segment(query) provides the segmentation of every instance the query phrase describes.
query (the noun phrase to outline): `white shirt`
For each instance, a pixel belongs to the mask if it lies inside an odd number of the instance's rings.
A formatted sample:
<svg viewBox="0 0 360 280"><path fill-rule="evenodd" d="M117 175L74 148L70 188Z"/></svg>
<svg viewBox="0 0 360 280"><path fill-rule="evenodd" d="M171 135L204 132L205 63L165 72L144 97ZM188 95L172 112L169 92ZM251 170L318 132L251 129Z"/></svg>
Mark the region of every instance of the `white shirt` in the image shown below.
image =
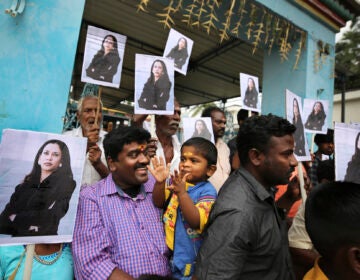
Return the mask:
<svg viewBox="0 0 360 280"><path fill-rule="evenodd" d="M220 138L217 141L215 146L216 146L218 154L217 161L217 169L215 173L208 179L213 185L217 191L218 192L228 177L230 173L231 169L229 160L230 150L226 143Z"/></svg>
<svg viewBox="0 0 360 280"><path fill-rule="evenodd" d="M171 162L171 164L170 171L172 175L175 169L178 170L180 161L181 154L180 153L181 145L176 135L174 135L172 136L173 154L173 158ZM160 156L164 158L165 162L166 160L163 148L160 141L157 142L157 147L156 156L160 157ZM165 164L167 164L166 161Z"/></svg>
<svg viewBox="0 0 360 280"><path fill-rule="evenodd" d="M82 188L85 185L92 185L102 179L100 175L92 165L89 159L88 158L88 152L86 155L83 174L81 184ZM99 140L97 143L101 151L101 160L106 167L108 165L107 164L103 147L103 139L107 132L100 130L99 136ZM83 137L82 129L83 128L79 127L70 131L66 131L62 133L66 135L77 137Z"/></svg>

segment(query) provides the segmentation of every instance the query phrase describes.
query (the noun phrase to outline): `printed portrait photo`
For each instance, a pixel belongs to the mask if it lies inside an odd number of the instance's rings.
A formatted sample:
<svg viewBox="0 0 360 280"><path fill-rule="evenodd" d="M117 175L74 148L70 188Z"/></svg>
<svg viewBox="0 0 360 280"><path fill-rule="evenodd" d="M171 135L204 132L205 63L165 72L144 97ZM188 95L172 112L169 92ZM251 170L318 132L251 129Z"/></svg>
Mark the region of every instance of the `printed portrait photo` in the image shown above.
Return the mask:
<svg viewBox="0 0 360 280"><path fill-rule="evenodd" d="M252 76L244 73L240 73L240 96L243 104L242 108L245 109L261 113L261 100L259 97L259 86L258 77Z"/></svg>
<svg viewBox="0 0 360 280"><path fill-rule="evenodd" d="M83 172L87 142L85 138L74 137L54 134L20 130L7 129L3 131L0 152L0 244L52 243L71 242L74 227L79 194L81 179Z"/></svg>
<svg viewBox="0 0 360 280"><path fill-rule="evenodd" d="M360 126L355 124L335 123L334 132L335 160L335 176L336 180L343 180L352 182L360 184Z"/></svg>
<svg viewBox="0 0 360 280"><path fill-rule="evenodd" d="M176 71L186 76L189 61L191 54L192 48L194 43L191 39L180 33L174 29L170 29L168 39L165 48L163 56L173 61L175 71Z"/></svg>
<svg viewBox="0 0 360 280"><path fill-rule="evenodd" d="M329 100L322 100L304 99L304 115L305 119L303 119L305 130L307 132L315 133L320 134L326 134L328 126L327 122L327 118L329 107Z"/></svg>
<svg viewBox="0 0 360 280"><path fill-rule="evenodd" d="M285 96L286 94L286 117L289 122L293 124L296 128L294 135L295 144L294 153L298 161L307 161L311 160L310 152L308 146L307 139L305 133L303 121L301 97L286 89Z"/></svg>
<svg viewBox="0 0 360 280"><path fill-rule="evenodd" d="M81 81L84 82L116 88L119 88L121 79L121 73L126 41L126 36L107 30L88 25L82 70Z"/></svg>
<svg viewBox="0 0 360 280"><path fill-rule="evenodd" d="M215 144L214 141L213 131L212 126L211 118L207 117L199 117L197 118L183 118L183 128L184 132L183 141L184 142L190 138L195 137L201 137L206 139L210 141Z"/></svg>
<svg viewBox="0 0 360 280"><path fill-rule="evenodd" d="M136 114L145 114L172 115L174 108L174 69L173 62L169 59L163 57L146 55L136 54L135 61L135 92L134 101L135 105L134 110Z"/></svg>

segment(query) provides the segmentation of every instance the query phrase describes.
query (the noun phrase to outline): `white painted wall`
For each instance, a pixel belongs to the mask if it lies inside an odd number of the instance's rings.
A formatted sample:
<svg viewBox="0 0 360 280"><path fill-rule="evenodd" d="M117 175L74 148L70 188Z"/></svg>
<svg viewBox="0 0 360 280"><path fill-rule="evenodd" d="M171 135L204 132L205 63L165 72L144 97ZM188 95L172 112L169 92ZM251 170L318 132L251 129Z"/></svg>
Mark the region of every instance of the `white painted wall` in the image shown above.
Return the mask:
<svg viewBox="0 0 360 280"><path fill-rule="evenodd" d="M345 93L345 123L356 122L360 123L360 90L355 90L357 91L350 91ZM341 94L336 94L334 97L333 118L333 122L341 122Z"/></svg>

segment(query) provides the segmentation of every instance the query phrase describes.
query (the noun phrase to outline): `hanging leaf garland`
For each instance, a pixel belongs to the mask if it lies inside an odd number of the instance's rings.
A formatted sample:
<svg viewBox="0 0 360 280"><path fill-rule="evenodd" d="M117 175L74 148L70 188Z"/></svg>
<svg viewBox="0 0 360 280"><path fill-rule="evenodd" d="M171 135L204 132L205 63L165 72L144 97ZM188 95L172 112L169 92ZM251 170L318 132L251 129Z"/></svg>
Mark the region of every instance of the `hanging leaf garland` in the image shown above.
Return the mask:
<svg viewBox="0 0 360 280"><path fill-rule="evenodd" d="M247 13L246 8L245 10L246 0L241 0L238 11L239 20L236 22L235 26L231 31L231 32L233 35L238 36L239 34L239 30L242 26L242 22L243 18Z"/></svg>
<svg viewBox="0 0 360 280"><path fill-rule="evenodd" d="M297 31L301 33L300 41L299 39L298 45L298 49L297 47L295 58L296 58L295 63L293 69L298 69L298 64L300 60L303 48L304 48L306 41L306 33L303 31Z"/></svg>
<svg viewBox="0 0 360 280"><path fill-rule="evenodd" d="M281 36L280 41L280 49L279 49L281 61L283 62L283 61L288 59L288 55L292 47L290 43L289 44L288 39L290 28L290 24L286 23L285 33L284 36Z"/></svg>
<svg viewBox="0 0 360 280"><path fill-rule="evenodd" d="M157 13L156 15L163 18L162 20L159 20L159 22L164 24L164 28L166 27L170 29L171 29L171 26L174 25L174 21L171 16L176 10L176 9L172 7L175 1L171 0L168 6L164 8L165 13Z"/></svg>
<svg viewBox="0 0 360 280"><path fill-rule="evenodd" d="M196 3L198 1L194 1L186 7L185 10L186 13L182 14L184 19L180 20L185 23L189 26L193 25L192 24L192 18L195 10L197 6Z"/></svg>
<svg viewBox="0 0 360 280"><path fill-rule="evenodd" d="M144 12L148 12L147 10L147 6L150 0L141 0L139 4L137 6L137 12L141 11Z"/></svg>
<svg viewBox="0 0 360 280"><path fill-rule="evenodd" d="M268 49L268 54L271 54L274 46L278 46L280 58L282 62L288 59L289 54L296 41L297 46L294 68L296 70L307 39L306 32L302 31L298 33L298 29L288 21L279 17L265 7L259 8L254 1L246 0L242 0L238 1L234 0L229 1L213 0L197 0L189 1L177 0L170 0L163 10L164 12L155 14L159 17L159 22L163 24L165 28L171 29L175 24L173 17L177 13L181 13L182 17L181 21L191 27L203 28L209 36L212 30L218 33L220 42L226 41L230 38L230 34L240 37L240 30L243 30L245 36L252 45L252 53L254 54L260 46ZM318 71L321 64L325 63L327 55L321 56L320 51L314 55L314 70ZM137 11L148 12L147 8L151 0L139 0L137 7ZM221 23L216 13L223 10L222 5L229 5L229 9L225 9ZM238 11L234 12L235 8Z"/></svg>
<svg viewBox="0 0 360 280"><path fill-rule="evenodd" d="M253 34L254 40L252 44L253 46L252 54L254 54L256 51L260 42L261 42L261 37L264 32L264 19L266 15L267 12L264 9L261 20L258 24L255 25L259 28L258 29L254 31L254 36Z"/></svg>
<svg viewBox="0 0 360 280"><path fill-rule="evenodd" d="M195 19L195 21L191 24L194 26L200 27L201 20L204 14L207 12L205 4L205 0L201 0L197 10L195 14L194 13Z"/></svg>
<svg viewBox="0 0 360 280"><path fill-rule="evenodd" d="M232 0L231 3L229 10L225 12L226 19L225 23L222 23L223 27L224 28L220 29L220 42L222 42L229 39L229 34L228 36L230 29L231 19L234 13L233 10L234 9L236 0Z"/></svg>
<svg viewBox="0 0 360 280"><path fill-rule="evenodd" d="M255 25L256 15L257 7L253 4L251 4L250 20L247 24L247 29L246 36L247 34L247 39L250 40L250 37L251 39L254 23Z"/></svg>
<svg viewBox="0 0 360 280"><path fill-rule="evenodd" d="M216 30L216 27L215 22L217 22L219 21L216 15L215 10L215 9L219 8L219 1L217 0L208 1L208 8L209 12L208 15L205 16L206 21L202 23L202 27L205 29L207 34L209 35L211 30L212 29Z"/></svg>

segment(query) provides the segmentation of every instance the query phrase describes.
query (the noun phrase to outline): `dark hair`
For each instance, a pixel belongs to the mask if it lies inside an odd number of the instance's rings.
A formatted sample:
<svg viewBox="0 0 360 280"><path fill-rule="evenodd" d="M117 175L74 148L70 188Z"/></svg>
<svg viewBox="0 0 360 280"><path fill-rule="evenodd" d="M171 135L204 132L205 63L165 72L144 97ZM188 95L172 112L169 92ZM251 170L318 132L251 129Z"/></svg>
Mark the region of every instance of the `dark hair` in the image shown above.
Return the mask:
<svg viewBox="0 0 360 280"><path fill-rule="evenodd" d="M334 182L325 183L312 190L307 199L305 209L305 221L306 229L317 251L325 258L331 258L340 247L342 246L360 243L360 190L360 185L355 183L338 181Z"/></svg>
<svg viewBox="0 0 360 280"><path fill-rule="evenodd" d="M300 110L299 106L298 101L295 97L293 100L293 106L295 102L298 110L298 120L299 118L301 125L302 123L302 119ZM293 112L293 123L295 123L295 118L294 109Z"/></svg>
<svg viewBox="0 0 360 280"><path fill-rule="evenodd" d="M274 136L275 137L282 137L286 135L292 135L296 129L295 126L285 119L271 114L267 114L269 115L252 116L245 120L243 124L240 127L239 132L237 136L237 148L241 164L247 164L249 160L248 155L249 150L254 148L264 153L268 152L270 138Z"/></svg>
<svg viewBox="0 0 360 280"><path fill-rule="evenodd" d="M320 104L321 110L317 115L319 119L323 119L323 121L326 117L326 115L323 104L321 103L323 102L317 101L316 101L313 106L313 108L310 114L310 116L316 116L315 112L314 108L315 109L316 104Z"/></svg>
<svg viewBox="0 0 360 280"><path fill-rule="evenodd" d="M335 179L335 167L333 158L328 160L320 161L316 170L318 182L319 183L324 179L328 180L329 181L334 181Z"/></svg>
<svg viewBox="0 0 360 280"><path fill-rule="evenodd" d="M150 71L150 77L149 77L147 82L153 82L154 80L154 75L152 71L153 71L154 64L157 62L160 62L162 64L163 70L163 77L164 75L169 82L170 80L168 74L166 65L162 60L158 59L157 59L155 60L154 60L151 66Z"/></svg>
<svg viewBox="0 0 360 280"><path fill-rule="evenodd" d="M182 41L182 38L185 42L185 47L184 47L187 51L187 42L186 38L182 37L181 36L178 40L177 45L178 47L181 39Z"/></svg>
<svg viewBox="0 0 360 280"><path fill-rule="evenodd" d="M201 122L203 126L203 132L207 132L208 133L211 135L211 134L207 126L207 125L203 119L197 119L194 124L195 133L196 132L197 132L196 126L198 122Z"/></svg>
<svg viewBox="0 0 360 280"><path fill-rule="evenodd" d="M110 37L113 39L113 50L110 52L117 53L115 54L119 55L118 50L118 46L116 37L112 35L109 34L105 36L102 42L101 46L101 50L104 54L105 50L103 46L104 43L107 38Z"/></svg>
<svg viewBox="0 0 360 280"><path fill-rule="evenodd" d="M244 109L240 109L237 114L237 119L238 123L241 121L243 121L248 118L249 114L249 110Z"/></svg>
<svg viewBox="0 0 360 280"><path fill-rule="evenodd" d="M39 164L38 163L39 158L43 151L45 147L49 144L57 144L59 147L61 151L61 167L60 167L55 171L53 173L64 176L68 177L73 178L73 174L71 168L71 163L69 150L66 144L62 141L56 139L53 139L46 141L39 149L34 160L33 165L32 171L27 175L25 176L24 181L25 182L31 182L37 184L40 182L41 172L41 168Z"/></svg>
<svg viewBox="0 0 360 280"><path fill-rule="evenodd" d="M217 111L222 113L225 114L223 110L215 106L210 106L212 107L208 107L203 110L201 117L211 117L212 112Z"/></svg>
<svg viewBox="0 0 360 280"><path fill-rule="evenodd" d="M110 159L117 160L118 155L122 150L124 146L133 142L140 143L149 142L151 136L149 132L145 129L132 126L131 127L125 126L120 126L107 134L106 133L103 143L106 158L110 157Z"/></svg>
<svg viewBox="0 0 360 280"><path fill-rule="evenodd" d="M324 107L322 103L323 102L317 101L316 101L313 106L312 112L313 111L314 113L315 106L316 104L320 104L321 110L323 113L324 111Z"/></svg>
<svg viewBox="0 0 360 280"><path fill-rule="evenodd" d="M327 132L327 134L316 134L314 138L314 141L316 145L318 145L322 143L334 143L334 130L332 129L328 129Z"/></svg>
<svg viewBox="0 0 360 280"><path fill-rule="evenodd" d="M256 91L257 94L257 91L255 82L253 78L251 77L248 78L248 84L250 80L251 82L252 80L253 86L253 90ZM247 89L249 89L249 85L247 85Z"/></svg>
<svg viewBox="0 0 360 280"><path fill-rule="evenodd" d="M196 149L199 154L207 160L208 164L208 166L217 164L217 155L218 155L216 147L212 142L204 138L200 137L194 137L189 139L182 144L181 150L182 152L183 147L188 146L192 146Z"/></svg>

